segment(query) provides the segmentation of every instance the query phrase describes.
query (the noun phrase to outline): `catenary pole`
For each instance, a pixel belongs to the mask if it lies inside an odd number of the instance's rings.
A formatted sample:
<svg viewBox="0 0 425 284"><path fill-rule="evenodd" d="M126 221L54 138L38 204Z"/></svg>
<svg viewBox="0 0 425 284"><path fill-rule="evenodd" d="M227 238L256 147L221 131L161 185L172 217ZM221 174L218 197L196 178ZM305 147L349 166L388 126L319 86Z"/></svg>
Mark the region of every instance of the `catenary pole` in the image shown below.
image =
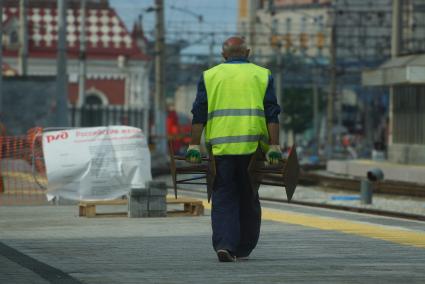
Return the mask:
<svg viewBox="0 0 425 284"><path fill-rule="evenodd" d="M402 47L402 0L393 0L392 5L392 22L391 45L391 57L395 58L400 55ZM395 87L391 85L390 89L389 108L389 124L388 126L390 130L388 136L388 146L393 144L392 128L393 130L393 113L394 99Z"/></svg>
<svg viewBox="0 0 425 284"><path fill-rule="evenodd" d="M18 59L19 73L22 76L26 76L28 71L28 62L27 64L28 56L28 31L27 12L28 0L20 0L19 5L19 42L20 42Z"/></svg>
<svg viewBox="0 0 425 284"><path fill-rule="evenodd" d="M164 20L164 0L155 0L156 23L155 32L155 102L155 130L157 138L156 145L159 152L164 153L166 152L166 143L165 136L166 138L165 119L165 108L164 85L164 64L165 54L164 45L165 41Z"/></svg>
<svg viewBox="0 0 425 284"><path fill-rule="evenodd" d="M77 104L80 108L84 103L85 99L85 95L86 75L87 71L86 50L86 0L81 0L80 5L80 41L79 64L79 83L78 102Z"/></svg>
<svg viewBox="0 0 425 284"><path fill-rule="evenodd" d="M392 7L392 26L391 47L391 55L393 58L398 56L400 54L402 42L402 9L401 0L393 0Z"/></svg>
<svg viewBox="0 0 425 284"><path fill-rule="evenodd" d="M333 130L334 124L333 122L334 118L333 113L334 115L334 100L336 96L336 63L336 12L334 9L333 12L331 21L330 40L330 86L328 94L327 103L327 120L326 127L327 131L326 148L326 158L331 159L333 152L334 139L333 134Z"/></svg>
<svg viewBox="0 0 425 284"><path fill-rule="evenodd" d="M249 6L249 19L248 23L249 33L248 41L249 39L249 44L248 44L251 50L251 54L255 57L256 35L256 17L257 7L258 5L257 0L248 0Z"/></svg>
<svg viewBox="0 0 425 284"><path fill-rule="evenodd" d="M283 108L282 106L283 102L283 91L284 93L283 84L283 71L283 66L282 57L281 46L280 41L275 48L276 58L276 65L277 65L275 77L276 83L276 96L278 104ZM281 117L279 121L279 139L280 143L284 143L284 132L282 115L281 113Z"/></svg>
<svg viewBox="0 0 425 284"><path fill-rule="evenodd" d="M67 90L68 86L68 81L66 57L66 0L58 0L57 4L58 18L58 24L57 65L56 92L56 125L59 127L68 127L68 111L67 102L68 94Z"/></svg>
<svg viewBox="0 0 425 284"><path fill-rule="evenodd" d="M314 153L314 154L318 155L319 151L320 143L320 137L319 116L319 98L318 77L318 68L316 65L313 70L313 76L312 80L313 82L312 86L313 104L313 121L314 137L316 144L315 148L313 149Z"/></svg>
<svg viewBox="0 0 425 284"><path fill-rule="evenodd" d="M3 33L3 14L4 13L0 12L0 65L2 68L3 64L3 55L2 51ZM3 92L2 88L3 84L3 73L1 69L0 76L0 119L2 119L3 101ZM0 0L0 11L3 11L3 0ZM1 124L1 120L0 122Z"/></svg>
<svg viewBox="0 0 425 284"><path fill-rule="evenodd" d="M278 104L282 107L283 99L283 91L284 93L283 84L283 69L282 50L281 52L282 45L279 38L275 47L274 46L274 51L276 62L275 79L274 77L276 88L276 96ZM280 143L286 144L284 140L285 136L285 131L284 131L282 115L281 113L281 118L279 121L279 139ZM275 5L273 0L269 0L268 3L269 14L271 19L273 19L275 12ZM277 26L273 25L271 27L271 32L272 38L276 37L278 33Z"/></svg>

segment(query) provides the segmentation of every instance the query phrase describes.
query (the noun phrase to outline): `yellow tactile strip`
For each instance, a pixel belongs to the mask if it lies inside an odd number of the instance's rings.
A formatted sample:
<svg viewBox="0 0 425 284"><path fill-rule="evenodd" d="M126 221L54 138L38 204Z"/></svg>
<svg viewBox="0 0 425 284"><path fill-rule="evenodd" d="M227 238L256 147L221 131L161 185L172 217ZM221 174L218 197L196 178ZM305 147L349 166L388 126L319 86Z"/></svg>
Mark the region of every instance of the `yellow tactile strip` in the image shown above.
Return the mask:
<svg viewBox="0 0 425 284"><path fill-rule="evenodd" d="M379 225L356 222L344 219L325 217L319 217L306 214L295 213L281 210L263 209L262 210L262 219L284 223L299 225L324 230L331 230L370 238L383 240L399 244L423 248L425 248L425 232L405 230L399 228ZM211 209L211 205L205 201L203 201L204 207L207 209Z"/></svg>

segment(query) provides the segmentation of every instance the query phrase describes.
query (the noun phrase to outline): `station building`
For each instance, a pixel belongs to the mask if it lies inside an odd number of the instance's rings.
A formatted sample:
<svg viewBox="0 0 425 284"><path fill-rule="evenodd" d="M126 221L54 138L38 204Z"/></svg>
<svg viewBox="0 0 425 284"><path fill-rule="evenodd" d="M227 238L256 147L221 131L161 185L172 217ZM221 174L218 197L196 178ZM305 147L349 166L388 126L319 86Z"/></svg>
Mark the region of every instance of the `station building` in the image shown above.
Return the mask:
<svg viewBox="0 0 425 284"><path fill-rule="evenodd" d="M332 166L328 164L328 169L338 173L347 174L351 176L362 175L367 168L381 168L385 175L386 179L421 185L425 185L425 53L425 40L423 36L423 30L414 28L424 26L425 20L422 15L425 5L424 1L399 1L395 0L392 4L393 8L393 19L391 53L392 57L378 67L367 69L362 72L362 84L369 88L384 87L388 88L390 93L389 106L389 125L386 139L388 144L387 151L387 161L370 161L334 162Z"/></svg>
<svg viewBox="0 0 425 284"><path fill-rule="evenodd" d="M377 69L365 71L363 75L363 83L368 86L387 86L391 87L390 111L389 115L390 119L390 129L388 137L388 160L394 162L404 164L425 164L425 54L413 54L394 58L385 63Z"/></svg>
<svg viewBox="0 0 425 284"><path fill-rule="evenodd" d="M150 59L143 47L142 43L146 41L140 23L136 24L131 34L125 26L121 18L109 4L108 0L92 1L88 0L86 14L86 49L85 56L87 67L85 99L85 104L100 105L115 105L148 108L150 90L149 81ZM23 45L27 51L27 76L56 76L56 65L58 33L57 0L29 0L26 12L26 41L21 42L19 34L20 20L19 1L12 0L3 1L4 5L3 14L3 61L9 69L16 70L21 76L19 50ZM75 105L78 100L78 86L80 47L80 32L81 18L80 1L69 0L66 14L67 26L67 49L68 87L68 100L70 105Z"/></svg>

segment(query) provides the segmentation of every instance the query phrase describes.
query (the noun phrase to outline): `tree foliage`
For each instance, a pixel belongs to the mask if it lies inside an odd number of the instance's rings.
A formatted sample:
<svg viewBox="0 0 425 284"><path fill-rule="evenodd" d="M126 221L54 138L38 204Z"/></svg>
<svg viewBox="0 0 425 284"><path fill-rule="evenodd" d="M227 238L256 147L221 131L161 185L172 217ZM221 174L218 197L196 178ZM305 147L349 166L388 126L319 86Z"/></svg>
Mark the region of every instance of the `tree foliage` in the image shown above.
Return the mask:
<svg viewBox="0 0 425 284"><path fill-rule="evenodd" d="M285 129L292 130L295 135L302 133L309 128L313 126L313 94L311 89L289 88L284 90L281 103L283 111L281 116L283 125ZM319 100L319 106L324 104L320 99ZM322 97L319 94L319 98Z"/></svg>

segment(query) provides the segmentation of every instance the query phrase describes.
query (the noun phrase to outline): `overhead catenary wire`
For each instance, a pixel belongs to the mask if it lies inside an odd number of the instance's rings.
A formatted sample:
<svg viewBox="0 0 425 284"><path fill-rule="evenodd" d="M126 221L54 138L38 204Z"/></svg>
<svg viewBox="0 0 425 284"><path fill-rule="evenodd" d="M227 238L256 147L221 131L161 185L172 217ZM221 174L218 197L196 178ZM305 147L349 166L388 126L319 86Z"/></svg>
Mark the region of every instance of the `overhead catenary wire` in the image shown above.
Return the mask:
<svg viewBox="0 0 425 284"><path fill-rule="evenodd" d="M190 36L195 34L202 35L213 34L216 39L217 44L215 48L220 44L220 40L227 36L233 35L238 33L238 29L236 20L232 22L221 18L219 22L214 19L210 20L206 17L201 25L197 24L197 19L188 17L180 21L178 16L170 10L168 10L166 29L167 36L171 40L186 40L190 46L194 43L210 47L210 43L198 42L198 39L193 40ZM353 27L353 25L361 25L363 22L358 20L359 18L385 16L385 11L390 12L390 7L383 7L372 5L365 5L361 3L351 3L339 2L339 10L344 14L346 21L337 23L341 29ZM238 11L237 5L230 5L225 1L215 1L213 6L211 1L185 0L184 1L172 2L167 3L166 6L177 6L198 12L202 10L225 11ZM341 49L346 49L351 54L361 60L362 54L356 54L356 45L351 41L364 41L366 46L374 47L368 43L375 39L382 41L375 49L381 49L383 45L387 44L389 36L370 35L366 34L361 35L351 34L337 36L343 42L338 44ZM151 0L139 1L127 1L127 3L131 2L131 6L120 1L119 6L125 11L134 11L134 5L146 6L151 5ZM408 40L411 45L425 45L425 40L415 39ZM381 23L377 20L376 23L368 23L368 28L372 29L380 27ZM261 23L255 35L262 36L267 36L267 32L262 32ZM144 19L146 26L152 25L154 21L153 17ZM266 46L270 43L264 40L258 44L261 46ZM284 23L279 23L277 29L281 30ZM299 32L297 29L292 29L293 33ZM422 23L418 23L416 27L421 27ZM381 27L389 31L389 27ZM308 48L312 48L310 40ZM329 48L328 45L323 48ZM209 52L205 49L205 53ZM309 33L308 36L313 36ZM150 34L148 30L147 34Z"/></svg>

